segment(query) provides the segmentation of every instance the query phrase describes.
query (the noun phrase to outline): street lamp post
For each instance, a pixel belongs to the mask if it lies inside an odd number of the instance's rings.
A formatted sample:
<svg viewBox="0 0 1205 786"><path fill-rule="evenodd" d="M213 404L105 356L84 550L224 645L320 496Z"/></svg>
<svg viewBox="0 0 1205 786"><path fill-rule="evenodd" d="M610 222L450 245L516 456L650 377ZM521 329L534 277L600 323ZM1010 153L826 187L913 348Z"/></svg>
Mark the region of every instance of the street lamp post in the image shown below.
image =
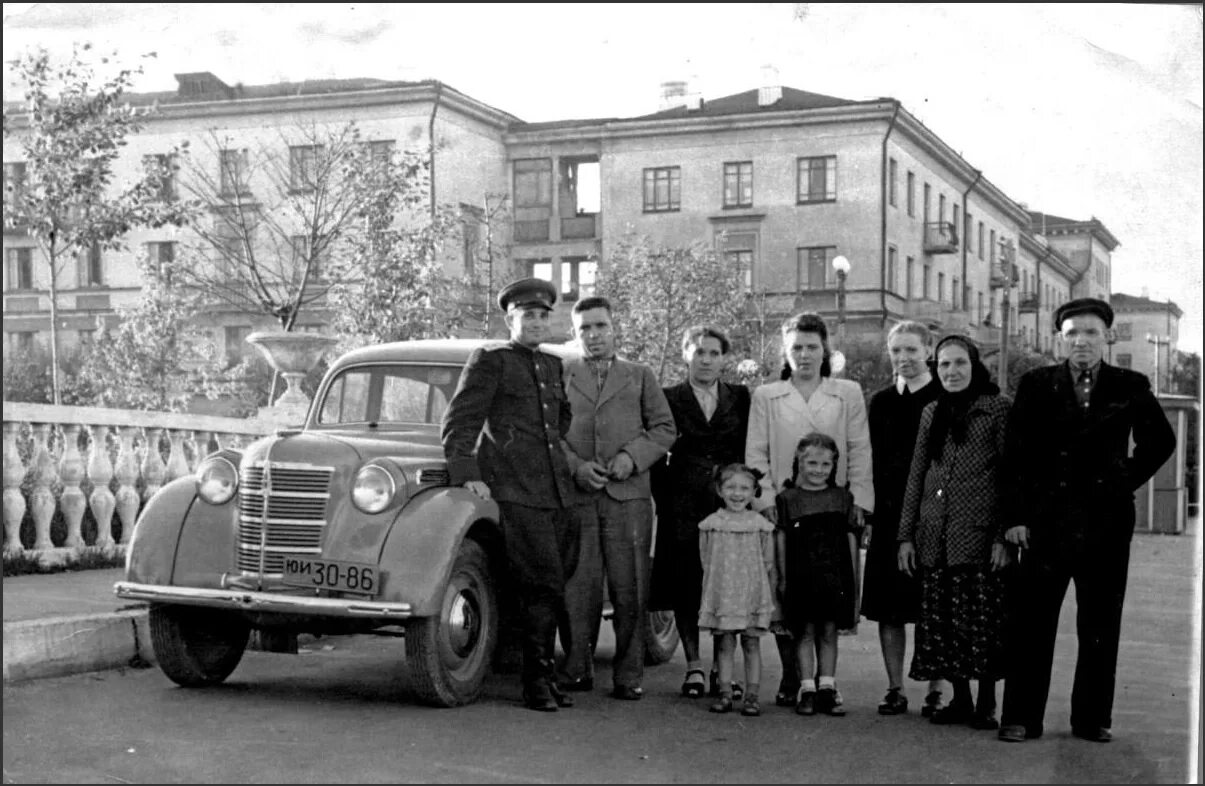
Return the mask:
<svg viewBox="0 0 1205 786"><path fill-rule="evenodd" d="M832 266L836 273L838 282L837 306L838 310L838 344L843 351L845 344L846 324L846 279L851 267L849 260L843 256L836 256L832 261Z"/></svg>
<svg viewBox="0 0 1205 786"><path fill-rule="evenodd" d="M1154 385L1154 392L1157 397L1160 391L1161 363L1160 350L1160 346L1165 345L1170 345L1170 337L1163 337L1153 334L1147 333L1146 338L1147 342L1155 345L1155 362Z"/></svg>

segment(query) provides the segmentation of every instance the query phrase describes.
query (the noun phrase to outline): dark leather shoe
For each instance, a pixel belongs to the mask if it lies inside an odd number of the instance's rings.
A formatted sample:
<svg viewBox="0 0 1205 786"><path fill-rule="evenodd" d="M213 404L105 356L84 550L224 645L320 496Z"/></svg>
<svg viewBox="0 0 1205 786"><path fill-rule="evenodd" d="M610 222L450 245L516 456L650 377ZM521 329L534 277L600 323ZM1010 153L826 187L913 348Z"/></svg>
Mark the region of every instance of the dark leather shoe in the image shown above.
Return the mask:
<svg viewBox="0 0 1205 786"><path fill-rule="evenodd" d="M884 699L878 706L877 710L879 715L896 715L906 713L908 708L908 700L902 693L901 688L890 688Z"/></svg>
<svg viewBox="0 0 1205 786"><path fill-rule="evenodd" d="M974 709L968 704L952 703L934 711L930 717L930 722L939 725L967 724L970 720Z"/></svg>
<svg viewBox="0 0 1205 786"><path fill-rule="evenodd" d="M555 684L550 686L550 693L556 705L561 708L570 708L574 706L575 702L574 698L563 691Z"/></svg>
<svg viewBox="0 0 1205 786"><path fill-rule="evenodd" d="M544 712L556 712L558 709L557 703L551 694L547 692L524 693L524 703L527 708L532 710Z"/></svg>
<svg viewBox="0 0 1205 786"><path fill-rule="evenodd" d="M582 677L576 679L561 681L557 684L561 691L578 692L588 692L594 689L593 677Z"/></svg>
<svg viewBox="0 0 1205 786"><path fill-rule="evenodd" d="M1088 727L1072 727L1072 734L1076 737L1093 742L1106 743L1112 741L1113 737L1110 728L1090 726Z"/></svg>
<svg viewBox="0 0 1205 786"><path fill-rule="evenodd" d="M1000 740L1010 742L1022 742L1026 740L1041 738L1045 729L1040 724L1036 727L1028 727L1018 724L1009 724L1007 725L1001 725L997 736Z"/></svg>
<svg viewBox="0 0 1205 786"><path fill-rule="evenodd" d="M637 688L630 686L615 686L611 692L611 696L617 699L629 701L636 701L642 699L642 692Z"/></svg>

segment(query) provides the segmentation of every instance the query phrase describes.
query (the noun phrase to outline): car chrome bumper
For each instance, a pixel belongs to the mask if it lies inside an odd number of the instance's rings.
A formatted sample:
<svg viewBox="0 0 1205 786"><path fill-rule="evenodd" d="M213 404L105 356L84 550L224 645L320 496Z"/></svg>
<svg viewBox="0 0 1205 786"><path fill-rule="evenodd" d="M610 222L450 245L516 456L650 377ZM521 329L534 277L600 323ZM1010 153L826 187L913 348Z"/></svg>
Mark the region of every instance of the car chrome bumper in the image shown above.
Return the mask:
<svg viewBox="0 0 1205 786"><path fill-rule="evenodd" d="M395 603L343 598L323 598L234 589L213 589L144 584L122 581L114 584L114 591L118 598L171 604L192 605L255 612L271 612L315 615L333 617L408 619L414 613L410 603Z"/></svg>

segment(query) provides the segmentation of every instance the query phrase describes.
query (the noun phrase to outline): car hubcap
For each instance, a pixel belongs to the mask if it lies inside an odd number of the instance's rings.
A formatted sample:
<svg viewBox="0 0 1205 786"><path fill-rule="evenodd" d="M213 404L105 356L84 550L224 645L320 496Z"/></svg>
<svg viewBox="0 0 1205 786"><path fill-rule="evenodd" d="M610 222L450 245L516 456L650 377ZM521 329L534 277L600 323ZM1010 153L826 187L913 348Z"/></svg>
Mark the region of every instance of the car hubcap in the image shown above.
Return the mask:
<svg viewBox="0 0 1205 786"><path fill-rule="evenodd" d="M446 626L449 646L455 655L462 658L469 655L476 644L480 628L480 617L472 593L463 589L453 597Z"/></svg>

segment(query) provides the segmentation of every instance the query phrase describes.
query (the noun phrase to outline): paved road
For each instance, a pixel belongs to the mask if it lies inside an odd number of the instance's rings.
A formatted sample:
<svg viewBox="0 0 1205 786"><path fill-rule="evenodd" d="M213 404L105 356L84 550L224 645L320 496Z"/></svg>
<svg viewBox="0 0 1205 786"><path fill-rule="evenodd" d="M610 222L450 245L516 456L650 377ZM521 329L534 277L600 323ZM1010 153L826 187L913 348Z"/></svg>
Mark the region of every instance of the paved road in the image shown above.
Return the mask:
<svg viewBox="0 0 1205 786"><path fill-rule="evenodd" d="M1185 782L1196 775L1189 762L1190 703L1195 701L1192 656L1195 582L1199 587L1199 540L1144 535L1136 539L1122 645L1114 744L1098 745L1070 738L1066 721L1074 654L1074 615L1064 610L1046 738L1019 745L1000 743L992 733L930 725L917 714L883 719L874 712L884 687L874 623L862 622L858 636L841 638L839 677L850 713L846 718L804 717L770 706L761 718L710 715L705 703L678 697L682 658L648 672L643 702L612 701L601 688L567 711L547 715L523 710L514 676L492 676L482 701L465 709L439 710L417 706L407 697L401 640L377 637L323 639L298 656L250 652L226 684L206 690L179 690L156 669L113 671L4 686L4 783L363 782L993 782L1120 783ZM610 625L604 625L597 668L604 683L609 676ZM771 694L779 676L777 658L766 641L767 682L763 694ZM912 682L908 690L916 702L922 686Z"/></svg>

